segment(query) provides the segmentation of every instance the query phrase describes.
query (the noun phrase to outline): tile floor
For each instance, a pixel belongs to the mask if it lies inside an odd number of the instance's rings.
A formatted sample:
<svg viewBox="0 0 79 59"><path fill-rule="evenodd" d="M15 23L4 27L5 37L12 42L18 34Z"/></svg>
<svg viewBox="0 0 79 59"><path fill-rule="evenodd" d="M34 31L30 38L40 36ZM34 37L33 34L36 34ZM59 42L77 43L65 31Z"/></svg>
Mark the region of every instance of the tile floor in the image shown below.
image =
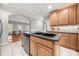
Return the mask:
<svg viewBox="0 0 79 59"><path fill-rule="evenodd" d="M1 52L1 56L28 56L28 54L26 53L21 45L21 41L17 41L19 42L11 43L10 43L6 45L2 46Z"/></svg>

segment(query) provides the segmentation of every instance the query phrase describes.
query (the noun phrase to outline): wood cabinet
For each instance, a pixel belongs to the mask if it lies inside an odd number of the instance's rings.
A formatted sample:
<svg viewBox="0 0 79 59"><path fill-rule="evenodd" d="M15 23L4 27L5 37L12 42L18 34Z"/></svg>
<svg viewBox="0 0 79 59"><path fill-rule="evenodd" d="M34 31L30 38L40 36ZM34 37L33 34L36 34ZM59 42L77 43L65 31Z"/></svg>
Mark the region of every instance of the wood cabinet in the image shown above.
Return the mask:
<svg viewBox="0 0 79 59"><path fill-rule="evenodd" d="M70 34L69 37L69 48L76 50L77 50L77 34Z"/></svg>
<svg viewBox="0 0 79 59"><path fill-rule="evenodd" d="M58 18L57 14L58 16L57 12L53 12L50 16L50 24L51 26L56 25L57 25L58 20L57 16Z"/></svg>
<svg viewBox="0 0 79 59"><path fill-rule="evenodd" d="M62 34L62 35L59 41L58 42L59 45L69 48L69 34Z"/></svg>
<svg viewBox="0 0 79 59"><path fill-rule="evenodd" d="M77 6L75 5L71 6L69 8L69 24L71 25L74 24L72 25L76 24L77 18L76 19L77 15Z"/></svg>
<svg viewBox="0 0 79 59"><path fill-rule="evenodd" d="M30 54L33 56L37 56L37 43L31 40L30 41Z"/></svg>
<svg viewBox="0 0 79 59"><path fill-rule="evenodd" d="M77 24L79 24L79 4L77 4Z"/></svg>
<svg viewBox="0 0 79 59"><path fill-rule="evenodd" d="M54 42L49 41L42 38L38 38L38 37L31 36L31 40L32 40L39 43L52 49L54 45Z"/></svg>
<svg viewBox="0 0 79 59"><path fill-rule="evenodd" d="M42 38L34 37L36 36L31 36L30 41L30 51L31 55L35 56L39 55L37 56L50 56L54 55L54 51L55 53L54 48L55 50L54 43L53 42L46 40Z"/></svg>
<svg viewBox="0 0 79 59"><path fill-rule="evenodd" d="M61 26L59 25L72 25L79 24L79 4L74 4L72 5L62 9L60 9L52 13L51 12L50 18L50 22L51 26L57 25Z"/></svg>
<svg viewBox="0 0 79 59"><path fill-rule="evenodd" d="M78 42L77 49L79 52L79 33L78 36Z"/></svg>
<svg viewBox="0 0 79 59"><path fill-rule="evenodd" d="M77 50L77 34L62 34L62 36L58 43L58 44L62 46L70 49Z"/></svg>
<svg viewBox="0 0 79 59"><path fill-rule="evenodd" d="M61 10L59 10L58 15L58 25L68 25L68 8Z"/></svg>
<svg viewBox="0 0 79 59"><path fill-rule="evenodd" d="M38 44L38 56L52 56L53 50L46 47L42 45Z"/></svg>

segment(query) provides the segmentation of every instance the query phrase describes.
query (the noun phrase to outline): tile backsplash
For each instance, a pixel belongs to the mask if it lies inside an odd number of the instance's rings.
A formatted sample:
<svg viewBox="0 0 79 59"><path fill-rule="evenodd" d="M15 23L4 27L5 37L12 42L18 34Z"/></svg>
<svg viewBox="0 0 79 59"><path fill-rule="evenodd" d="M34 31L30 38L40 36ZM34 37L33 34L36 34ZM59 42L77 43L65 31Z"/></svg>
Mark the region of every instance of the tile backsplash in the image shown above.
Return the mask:
<svg viewBox="0 0 79 59"><path fill-rule="evenodd" d="M79 25L69 25L67 26L61 26L51 27L53 28L52 31L57 32L62 32L75 33L79 33L79 28L78 30L79 26Z"/></svg>

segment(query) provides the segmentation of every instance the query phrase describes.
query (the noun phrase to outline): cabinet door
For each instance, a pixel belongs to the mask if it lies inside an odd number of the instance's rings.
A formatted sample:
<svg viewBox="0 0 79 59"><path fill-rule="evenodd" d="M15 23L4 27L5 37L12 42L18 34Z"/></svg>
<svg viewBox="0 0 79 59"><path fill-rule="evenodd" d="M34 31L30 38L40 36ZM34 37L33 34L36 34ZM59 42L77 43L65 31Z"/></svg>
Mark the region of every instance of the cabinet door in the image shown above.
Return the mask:
<svg viewBox="0 0 79 59"><path fill-rule="evenodd" d="M70 46L68 46L72 49L77 50L77 35L75 34L70 34L69 38L70 36L69 42Z"/></svg>
<svg viewBox="0 0 79 59"><path fill-rule="evenodd" d="M69 46L69 34L62 34L62 35L58 43L60 45L68 48Z"/></svg>
<svg viewBox="0 0 79 59"><path fill-rule="evenodd" d="M75 5L71 6L69 8L69 24L72 24L70 25L75 24L76 24L76 20L78 20L76 18L77 14L76 16L77 12L77 6Z"/></svg>
<svg viewBox="0 0 79 59"><path fill-rule="evenodd" d="M79 4L77 4L77 24L79 24Z"/></svg>
<svg viewBox="0 0 79 59"><path fill-rule="evenodd" d="M51 14L50 17L50 24L51 26L56 25L57 25L57 13L55 12Z"/></svg>
<svg viewBox="0 0 79 59"><path fill-rule="evenodd" d="M37 45L34 41L30 40L30 54L33 56L37 56Z"/></svg>
<svg viewBox="0 0 79 59"><path fill-rule="evenodd" d="M78 37L78 44L77 42L78 46L77 49L79 52L79 34Z"/></svg>
<svg viewBox="0 0 79 59"><path fill-rule="evenodd" d="M53 52L53 50L46 47L42 45L38 44L38 56L52 56Z"/></svg>
<svg viewBox="0 0 79 59"><path fill-rule="evenodd" d="M61 38L58 43L60 45L68 48L71 49L77 50L77 35L75 34L63 34Z"/></svg>
<svg viewBox="0 0 79 59"><path fill-rule="evenodd" d="M58 25L68 25L68 8L66 9L60 10L58 13Z"/></svg>

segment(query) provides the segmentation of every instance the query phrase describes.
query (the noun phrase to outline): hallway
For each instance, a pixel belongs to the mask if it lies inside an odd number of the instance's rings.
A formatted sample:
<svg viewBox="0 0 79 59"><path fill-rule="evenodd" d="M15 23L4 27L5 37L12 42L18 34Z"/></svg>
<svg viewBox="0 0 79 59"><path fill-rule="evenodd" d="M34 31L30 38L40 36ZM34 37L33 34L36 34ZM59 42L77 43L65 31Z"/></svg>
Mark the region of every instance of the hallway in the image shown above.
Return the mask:
<svg viewBox="0 0 79 59"><path fill-rule="evenodd" d="M28 54L26 53L21 45L21 41L17 41L19 42L11 43L10 43L6 45L2 46L1 52L1 56L28 56Z"/></svg>

